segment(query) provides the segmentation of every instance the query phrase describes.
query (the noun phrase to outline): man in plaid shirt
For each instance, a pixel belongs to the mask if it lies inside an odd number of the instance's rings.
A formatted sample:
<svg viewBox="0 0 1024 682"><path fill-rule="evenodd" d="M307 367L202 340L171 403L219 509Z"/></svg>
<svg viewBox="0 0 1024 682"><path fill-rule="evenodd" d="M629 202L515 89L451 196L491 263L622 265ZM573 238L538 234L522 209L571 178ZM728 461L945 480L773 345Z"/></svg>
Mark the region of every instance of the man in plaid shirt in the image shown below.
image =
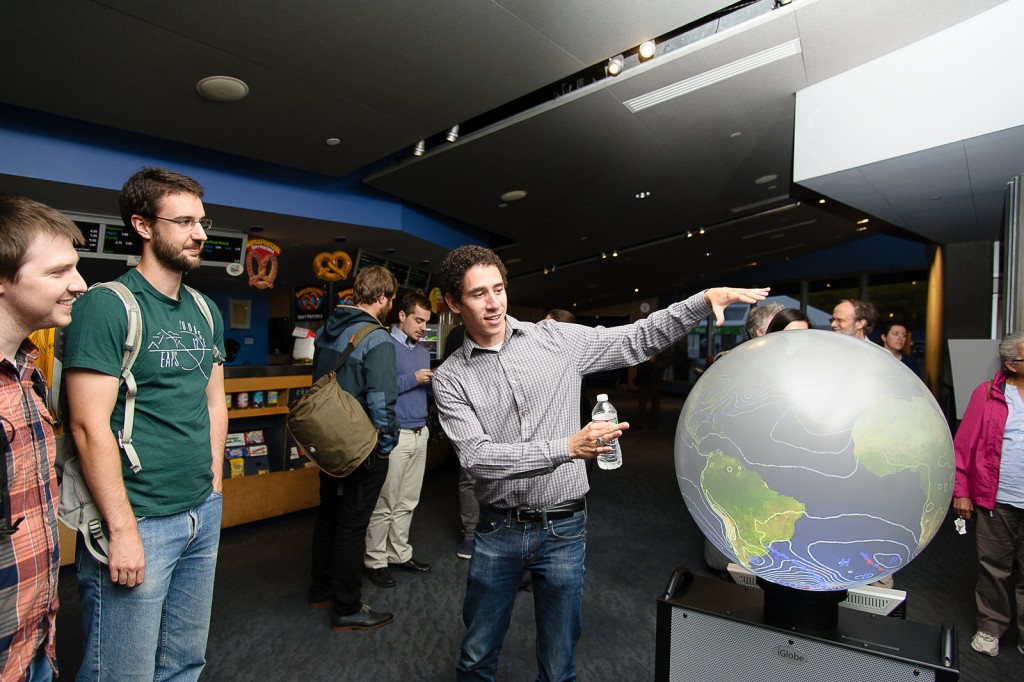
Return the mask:
<svg viewBox="0 0 1024 682"><path fill-rule="evenodd" d="M55 449L52 422L45 403L46 383L35 363L40 350L26 338L32 331L69 324L73 300L87 289L76 268L78 257L73 245L85 243L75 223L53 209L22 197L0 196L0 430L0 446L3 506L0 533L0 681L9 682L51 680L55 663L54 642L59 554L56 511L57 487L54 466Z"/></svg>
<svg viewBox="0 0 1024 682"><path fill-rule="evenodd" d="M622 436L629 423L592 422L579 429L580 380L587 374L638 364L685 337L690 329L713 312L721 325L725 306L736 302L753 303L765 299L768 289L708 289L636 323L614 328L593 328L547 320L532 325L506 315L506 267L492 250L466 245L449 253L441 264L440 286L448 306L462 318L467 335L464 343L434 374L434 390L443 429L455 446L461 464L476 481L475 492L481 506L462 613L467 628L457 666L457 680L495 680L499 655L523 569L531 570L536 615L539 680L575 680L574 650L580 634L587 512L584 497L589 490L584 461L611 449L604 441Z"/></svg>

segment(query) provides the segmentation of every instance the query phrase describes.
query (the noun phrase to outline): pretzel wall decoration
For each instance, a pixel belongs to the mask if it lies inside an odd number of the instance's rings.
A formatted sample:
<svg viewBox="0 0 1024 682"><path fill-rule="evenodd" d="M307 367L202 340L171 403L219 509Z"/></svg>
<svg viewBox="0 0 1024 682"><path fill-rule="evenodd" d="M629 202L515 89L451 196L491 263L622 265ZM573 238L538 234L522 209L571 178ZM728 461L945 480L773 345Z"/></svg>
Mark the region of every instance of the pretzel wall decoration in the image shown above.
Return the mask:
<svg viewBox="0 0 1024 682"><path fill-rule="evenodd" d="M317 278L331 282L343 280L347 277L352 268L353 263L350 256L345 251L337 251L332 253L324 252L318 253L313 260L313 267Z"/></svg>

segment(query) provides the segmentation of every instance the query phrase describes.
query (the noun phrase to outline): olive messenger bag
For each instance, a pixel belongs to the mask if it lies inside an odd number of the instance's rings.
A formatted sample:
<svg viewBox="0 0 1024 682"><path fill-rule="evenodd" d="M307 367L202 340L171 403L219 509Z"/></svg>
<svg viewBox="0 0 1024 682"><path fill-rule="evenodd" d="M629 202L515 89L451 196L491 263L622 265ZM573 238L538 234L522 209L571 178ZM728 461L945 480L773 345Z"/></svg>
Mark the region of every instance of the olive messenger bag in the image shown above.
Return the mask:
<svg viewBox="0 0 1024 682"><path fill-rule="evenodd" d="M366 323L355 332L332 370L318 380L289 412L286 421L287 430L308 459L327 474L338 478L347 476L357 469L375 448L378 440L378 433L363 407L356 398L342 388L335 375L358 345L373 331L386 328L378 324Z"/></svg>
<svg viewBox="0 0 1024 682"><path fill-rule="evenodd" d="M85 547L99 562L108 563L108 539L100 511L92 497L81 469L80 459L66 420L67 408L66 397L62 401L63 357L63 336L59 328L55 336L55 345L50 393L47 401L56 426L63 427L63 433L56 436L56 472L60 483L58 517L64 524L82 535ZM131 370L143 344L143 327L141 310L132 292L123 283L113 281L94 284L91 288L105 288L115 293L124 305L128 322L118 383L126 386L125 408L123 425L116 435L117 442L127 458L132 472L137 474L142 469L140 460L132 441L137 384ZM212 314L206 301L196 290L183 284L183 288L191 294L212 332L214 327ZM222 357L215 345L213 351L215 362Z"/></svg>

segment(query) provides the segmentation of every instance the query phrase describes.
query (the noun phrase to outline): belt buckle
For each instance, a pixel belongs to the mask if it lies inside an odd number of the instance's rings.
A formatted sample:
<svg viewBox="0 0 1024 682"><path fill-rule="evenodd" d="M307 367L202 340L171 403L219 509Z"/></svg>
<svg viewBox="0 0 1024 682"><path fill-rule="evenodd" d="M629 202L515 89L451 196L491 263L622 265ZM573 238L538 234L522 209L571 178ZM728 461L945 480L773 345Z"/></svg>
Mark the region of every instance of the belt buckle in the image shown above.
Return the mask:
<svg viewBox="0 0 1024 682"><path fill-rule="evenodd" d="M528 523L533 520L521 518L523 514L535 514L536 510L524 505L520 505L513 509L515 518L518 523Z"/></svg>

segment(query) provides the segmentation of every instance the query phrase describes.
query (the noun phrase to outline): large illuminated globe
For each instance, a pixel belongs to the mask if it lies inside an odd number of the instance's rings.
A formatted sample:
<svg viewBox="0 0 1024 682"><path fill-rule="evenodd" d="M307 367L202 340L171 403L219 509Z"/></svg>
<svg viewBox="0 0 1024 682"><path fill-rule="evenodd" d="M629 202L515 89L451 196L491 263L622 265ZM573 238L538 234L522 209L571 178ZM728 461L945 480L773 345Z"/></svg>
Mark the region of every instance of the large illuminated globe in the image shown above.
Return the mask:
<svg viewBox="0 0 1024 682"><path fill-rule="evenodd" d="M941 411L924 384L908 368L875 344L838 333L815 330L795 330L771 334L744 343L715 362L696 384L685 402L675 436L676 477L689 512L711 542L741 565L771 583L809 591L839 590L873 582L906 566L931 540L946 515L952 492L955 462L949 430Z"/></svg>

